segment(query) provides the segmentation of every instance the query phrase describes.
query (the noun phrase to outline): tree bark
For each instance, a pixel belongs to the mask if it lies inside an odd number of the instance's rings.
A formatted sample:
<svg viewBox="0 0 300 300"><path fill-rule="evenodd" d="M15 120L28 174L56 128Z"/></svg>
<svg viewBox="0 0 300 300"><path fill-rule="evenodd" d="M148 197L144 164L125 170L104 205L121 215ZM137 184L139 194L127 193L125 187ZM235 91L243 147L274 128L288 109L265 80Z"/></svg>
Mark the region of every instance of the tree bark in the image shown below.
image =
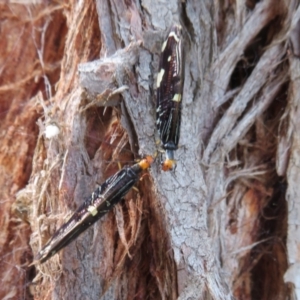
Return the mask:
<svg viewBox="0 0 300 300"><path fill-rule="evenodd" d="M140 1L87 0L79 2L68 2L63 5L52 4L24 5L16 4L2 5L5 16L2 26L5 35L1 57L5 76L1 80L2 113L1 180L2 191L1 275L4 283L0 289L0 297L6 299L300 299L299 285L297 278L299 272L298 189L299 128L298 123L300 8L297 0L229 1ZM184 33L185 75L180 146L176 152L177 168L175 172L162 172L158 161L117 207L58 254L42 265L27 267L35 255L59 227L95 188L100 183L118 170L118 163L129 164L146 154L153 155L157 150L155 120L155 84L161 45L167 30L174 22L182 24ZM15 41L12 48L9 36Z"/></svg>

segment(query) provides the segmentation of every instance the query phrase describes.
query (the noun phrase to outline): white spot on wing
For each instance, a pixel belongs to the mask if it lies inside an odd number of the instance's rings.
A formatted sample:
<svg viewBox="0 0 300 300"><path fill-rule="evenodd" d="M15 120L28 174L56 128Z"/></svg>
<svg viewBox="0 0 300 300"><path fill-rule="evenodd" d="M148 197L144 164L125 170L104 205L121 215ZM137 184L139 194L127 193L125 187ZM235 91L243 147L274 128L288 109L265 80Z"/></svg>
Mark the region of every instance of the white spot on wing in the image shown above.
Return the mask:
<svg viewBox="0 0 300 300"><path fill-rule="evenodd" d="M176 102L180 102L181 100L181 94L176 94L174 95L172 100Z"/></svg>
<svg viewBox="0 0 300 300"><path fill-rule="evenodd" d="M98 213L98 209L97 211L96 207L92 206L90 206L86 209L91 213L92 216L96 216Z"/></svg>
<svg viewBox="0 0 300 300"><path fill-rule="evenodd" d="M157 76L157 88L159 88L164 74L165 72L165 70L163 69L161 69Z"/></svg>
<svg viewBox="0 0 300 300"><path fill-rule="evenodd" d="M167 44L167 40L166 39L162 45L161 51L162 53L165 49Z"/></svg>

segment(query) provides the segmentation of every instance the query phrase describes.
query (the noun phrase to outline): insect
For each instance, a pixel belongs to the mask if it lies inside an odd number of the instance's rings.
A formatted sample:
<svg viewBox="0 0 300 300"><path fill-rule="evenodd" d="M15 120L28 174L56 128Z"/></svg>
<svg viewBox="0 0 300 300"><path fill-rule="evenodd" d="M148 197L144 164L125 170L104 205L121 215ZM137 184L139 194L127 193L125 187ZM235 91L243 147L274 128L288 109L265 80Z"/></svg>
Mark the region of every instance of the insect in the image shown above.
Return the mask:
<svg viewBox="0 0 300 300"><path fill-rule="evenodd" d="M40 250L34 263L43 263L78 237L83 232L103 216L117 204L122 199L138 180L143 170L148 169L153 162L152 156L148 156L132 166L126 166L122 169L110 177L94 191L90 197L86 199L84 203L77 209L67 222L62 225L55 233L45 246Z"/></svg>
<svg viewBox="0 0 300 300"><path fill-rule="evenodd" d="M165 172L176 168L176 162L174 158L174 151L177 150L180 135L181 113L181 105L184 78L183 77L182 41L182 27L176 24L171 27L166 39L162 45L159 67L159 71L157 77L157 93L156 116L156 124L162 147L165 151L166 158L164 162L162 162L162 168Z"/></svg>

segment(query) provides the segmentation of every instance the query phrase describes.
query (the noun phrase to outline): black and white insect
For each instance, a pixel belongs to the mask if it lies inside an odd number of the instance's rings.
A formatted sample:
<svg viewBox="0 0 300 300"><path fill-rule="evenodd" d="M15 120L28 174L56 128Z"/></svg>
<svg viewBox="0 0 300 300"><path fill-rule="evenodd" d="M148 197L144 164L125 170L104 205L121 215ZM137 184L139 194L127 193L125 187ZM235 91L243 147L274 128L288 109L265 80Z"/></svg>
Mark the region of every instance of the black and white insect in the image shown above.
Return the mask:
<svg viewBox="0 0 300 300"><path fill-rule="evenodd" d="M157 76L157 93L156 116L156 124L162 147L165 151L166 158L164 162L162 162L162 169L166 171L174 169L176 166L176 162L174 158L174 151L177 150L180 134L182 95L184 79L182 48L182 27L176 24L171 27L168 33L166 40L162 44L158 75Z"/></svg>
<svg viewBox="0 0 300 300"><path fill-rule="evenodd" d="M143 170L148 169L154 160L151 156L148 156L132 166L126 166L115 174L110 177L94 191L90 197L78 208L66 223L65 223L59 228L48 242L39 252L34 263L43 263L74 240L89 227L97 221L109 211L125 196L138 180Z"/></svg>

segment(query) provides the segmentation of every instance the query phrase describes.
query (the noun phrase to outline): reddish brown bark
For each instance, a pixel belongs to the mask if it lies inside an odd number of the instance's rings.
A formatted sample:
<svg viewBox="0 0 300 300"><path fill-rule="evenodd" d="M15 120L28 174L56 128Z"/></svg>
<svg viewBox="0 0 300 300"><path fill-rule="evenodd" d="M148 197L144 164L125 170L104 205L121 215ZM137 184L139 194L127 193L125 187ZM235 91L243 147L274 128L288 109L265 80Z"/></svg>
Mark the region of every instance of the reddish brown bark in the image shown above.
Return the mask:
<svg viewBox="0 0 300 300"><path fill-rule="evenodd" d="M54 91L54 86L59 77L61 59L63 54L64 38L66 31L66 23L62 13L62 7L56 6L33 5L29 6L9 4L1 4L1 53L0 57L1 71L0 87L1 135L1 152L0 156L1 174L0 178L1 194L1 208L0 212L1 226L0 252L1 256L0 266L2 282L0 292L0 297L10 299L23 299L29 297L28 283L33 279L33 270L25 267L32 259L32 251L29 245L29 240L31 229L26 220L27 211L31 209L31 203L20 203L15 206L16 193L26 185L32 172L33 156L38 136L38 127L36 123L42 112L41 104L34 97L40 91L46 96L45 76L50 90ZM25 219L24 223L16 213L20 213ZM50 23L51 30L47 27L46 22ZM41 51L42 59L38 56L38 51ZM56 38L59 32L61 38ZM54 22L56 26L51 26Z"/></svg>
<svg viewBox="0 0 300 300"><path fill-rule="evenodd" d="M112 299L229 299L284 299L293 293L299 258L298 247L298 136L299 63L298 54L298 1L282 0L275 4L271 1L201 1L171 2L91 1L31 5L1 4L1 24L0 83L1 139L0 164L1 208L0 269L2 281L0 297L7 299L97 299L106 297ZM125 201L77 240L42 266L27 267L37 252L71 213L95 187L118 169L117 162L130 163L141 154L154 154L155 110L153 103L155 74L162 36L168 26L180 19L186 32L185 46L186 70L181 141L183 146L176 153L179 163L175 175L161 173L158 163L138 184L138 191L132 190ZM50 139L45 137L45 130L50 123L59 129L58 135ZM291 32L291 48L288 43Z"/></svg>

